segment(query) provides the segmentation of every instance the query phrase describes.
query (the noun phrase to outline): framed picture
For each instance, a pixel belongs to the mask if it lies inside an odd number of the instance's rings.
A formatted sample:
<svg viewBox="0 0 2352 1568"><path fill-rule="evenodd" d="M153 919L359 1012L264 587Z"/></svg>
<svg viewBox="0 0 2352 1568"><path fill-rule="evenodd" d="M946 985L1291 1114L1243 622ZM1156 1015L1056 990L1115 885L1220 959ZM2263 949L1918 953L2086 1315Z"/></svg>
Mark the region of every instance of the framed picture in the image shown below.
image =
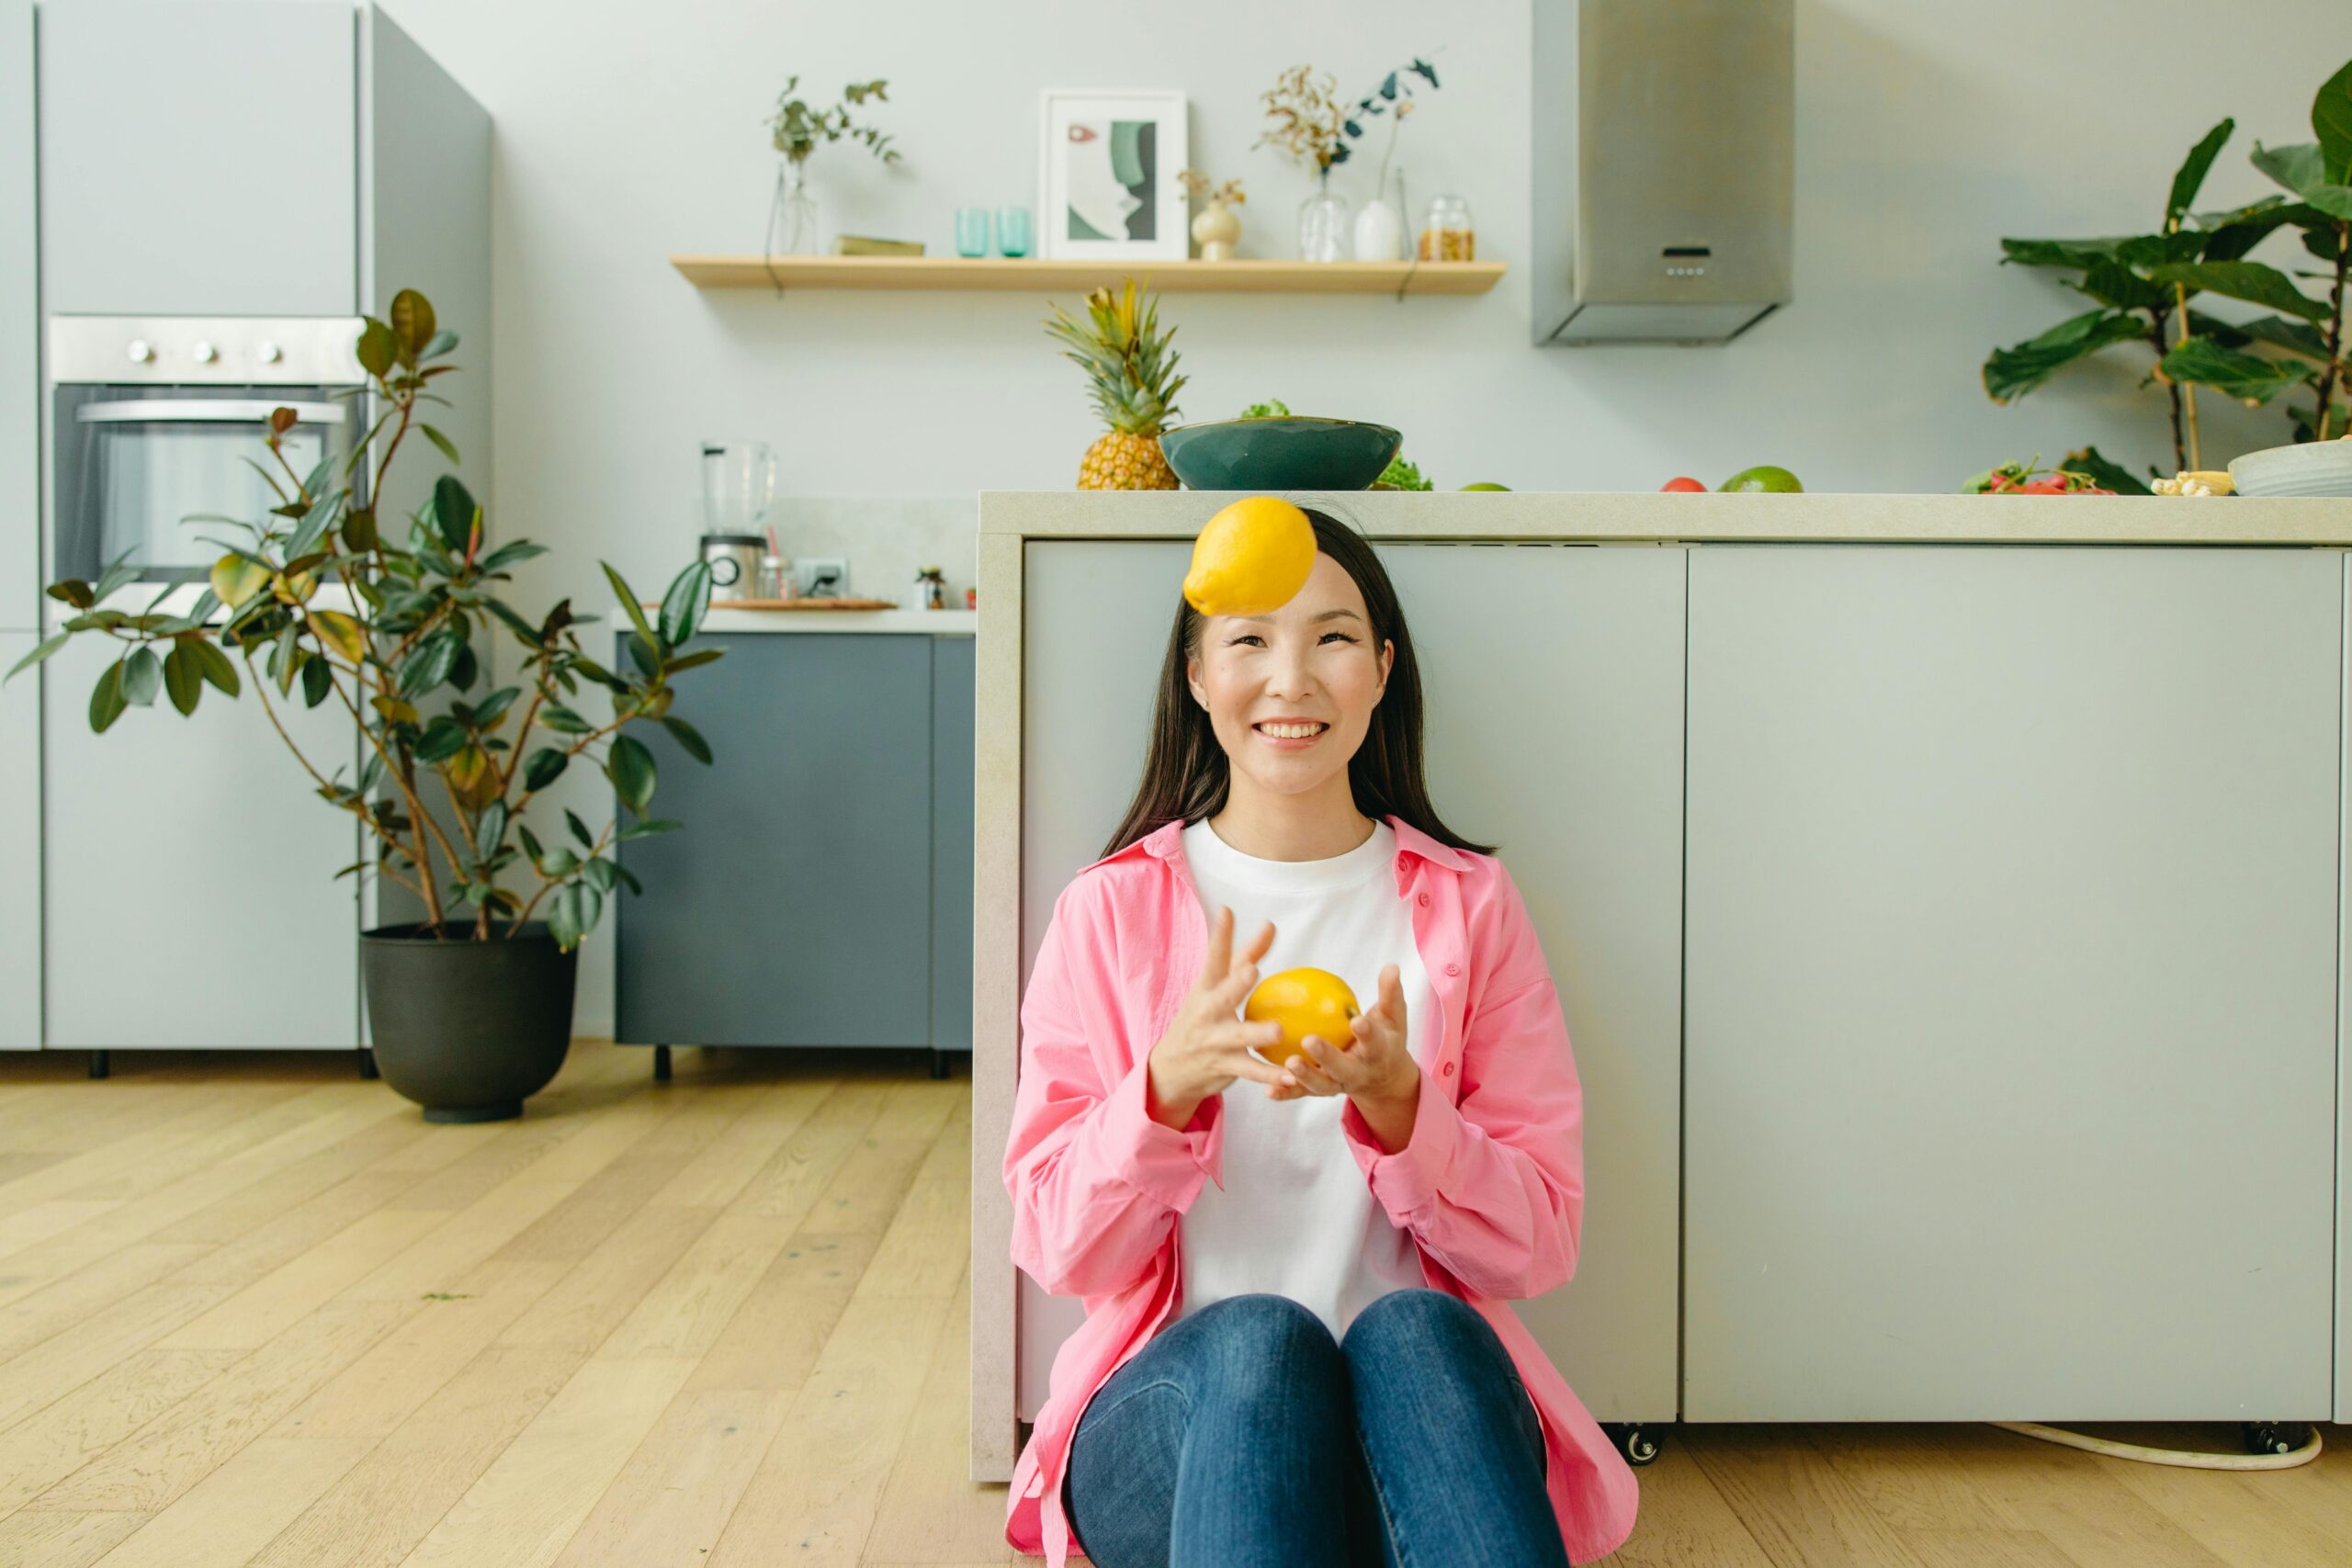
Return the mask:
<svg viewBox="0 0 2352 1568"><path fill-rule="evenodd" d="M1046 259L1184 260L1190 254L1187 197L1175 175L1188 162L1188 109L1182 92L1046 89L1041 95L1038 254Z"/></svg>

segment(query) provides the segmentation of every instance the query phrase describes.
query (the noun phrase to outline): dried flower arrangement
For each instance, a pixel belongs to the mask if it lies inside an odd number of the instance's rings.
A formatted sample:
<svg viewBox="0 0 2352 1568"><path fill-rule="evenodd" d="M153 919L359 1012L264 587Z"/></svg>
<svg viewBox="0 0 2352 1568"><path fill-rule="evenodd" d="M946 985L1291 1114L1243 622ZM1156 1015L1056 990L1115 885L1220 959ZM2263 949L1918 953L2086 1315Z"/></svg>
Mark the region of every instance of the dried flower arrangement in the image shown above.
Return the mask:
<svg viewBox="0 0 2352 1568"><path fill-rule="evenodd" d="M1341 141L1348 117L1334 95L1336 80L1327 72L1317 81L1310 66L1302 64L1283 73L1274 86L1260 96L1266 107L1268 128L1251 146L1274 145L1303 166L1311 166L1320 178L1327 176L1333 164L1345 161L1348 152Z"/></svg>
<svg viewBox="0 0 2352 1568"><path fill-rule="evenodd" d="M1239 178L1229 179L1213 187L1207 176L1196 170L1187 168L1179 171L1177 177L1191 198L1204 199L1208 204L1230 206L1243 204L1247 199Z"/></svg>

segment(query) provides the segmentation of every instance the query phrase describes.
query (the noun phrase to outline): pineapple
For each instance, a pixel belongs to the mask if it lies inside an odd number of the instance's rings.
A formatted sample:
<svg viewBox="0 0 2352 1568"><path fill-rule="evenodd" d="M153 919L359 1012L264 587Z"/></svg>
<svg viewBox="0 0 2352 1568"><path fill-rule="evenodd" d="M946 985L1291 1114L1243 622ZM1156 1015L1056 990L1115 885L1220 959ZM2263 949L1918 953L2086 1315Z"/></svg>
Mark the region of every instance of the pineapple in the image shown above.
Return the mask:
<svg viewBox="0 0 2352 1568"><path fill-rule="evenodd" d="M1157 437L1178 416L1172 399L1187 378L1173 374L1178 356L1168 346L1174 330L1158 331L1156 297L1148 299L1139 318L1134 281L1128 278L1120 296L1102 287L1087 295L1088 321L1078 321L1056 305L1046 331L1067 345L1061 352L1089 372L1095 408L1111 429L1089 447L1082 461L1077 488L1095 490L1173 490L1181 487L1159 446Z"/></svg>

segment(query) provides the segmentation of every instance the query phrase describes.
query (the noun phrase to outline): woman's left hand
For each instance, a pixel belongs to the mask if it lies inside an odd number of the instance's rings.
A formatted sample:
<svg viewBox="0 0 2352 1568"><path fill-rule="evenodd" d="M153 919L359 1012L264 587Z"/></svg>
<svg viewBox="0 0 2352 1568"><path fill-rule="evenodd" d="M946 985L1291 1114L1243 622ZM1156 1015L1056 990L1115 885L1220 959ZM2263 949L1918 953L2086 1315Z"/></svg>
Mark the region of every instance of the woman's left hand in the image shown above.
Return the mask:
<svg viewBox="0 0 2352 1568"><path fill-rule="evenodd" d="M1419 1092L1419 1068L1407 1046L1407 1017L1398 966L1390 963L1379 972L1377 1003L1351 1021L1353 1040L1344 1049L1312 1033L1304 1038L1306 1055L1293 1055L1282 1065L1298 1081L1296 1087L1269 1085L1269 1098L1283 1100L1306 1095L1344 1094L1362 1104L1394 1105L1415 1100Z"/></svg>

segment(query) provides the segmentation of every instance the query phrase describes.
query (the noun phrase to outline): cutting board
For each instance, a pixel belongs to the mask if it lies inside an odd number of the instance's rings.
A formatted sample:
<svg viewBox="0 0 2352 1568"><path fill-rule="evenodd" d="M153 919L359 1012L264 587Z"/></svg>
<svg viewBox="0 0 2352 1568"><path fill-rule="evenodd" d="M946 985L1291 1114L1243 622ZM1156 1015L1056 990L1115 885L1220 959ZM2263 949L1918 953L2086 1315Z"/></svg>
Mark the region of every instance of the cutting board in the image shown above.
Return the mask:
<svg viewBox="0 0 2352 1568"><path fill-rule="evenodd" d="M713 610L880 610L899 608L892 601L857 597L803 597L787 600L776 599L725 599L714 597L709 605ZM659 601L642 602L647 609L659 608Z"/></svg>

